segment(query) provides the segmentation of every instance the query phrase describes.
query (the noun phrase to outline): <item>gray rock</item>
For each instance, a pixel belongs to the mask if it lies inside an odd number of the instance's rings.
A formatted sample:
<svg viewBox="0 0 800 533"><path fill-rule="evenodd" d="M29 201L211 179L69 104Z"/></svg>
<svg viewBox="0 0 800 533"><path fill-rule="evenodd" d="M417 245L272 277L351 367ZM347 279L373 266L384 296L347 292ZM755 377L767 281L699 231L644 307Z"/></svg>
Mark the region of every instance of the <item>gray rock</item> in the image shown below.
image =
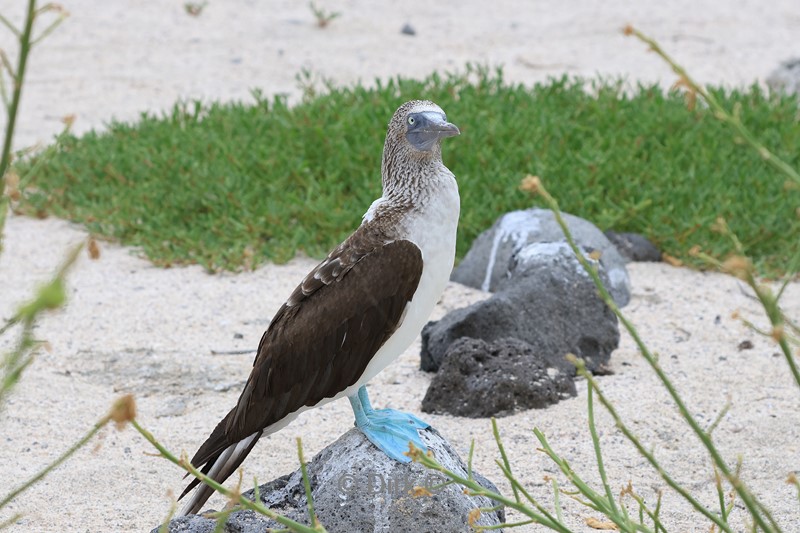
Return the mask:
<svg viewBox="0 0 800 533"><path fill-rule="evenodd" d="M615 247L620 254L629 262L660 262L662 259L662 253L656 246L645 237L639 234L633 233L619 233L609 230L603 233Z"/></svg>
<svg viewBox="0 0 800 533"><path fill-rule="evenodd" d="M429 322L422 330L421 369L427 371L437 371L451 344L462 337L481 339L488 342L510 337L521 340L531 345L534 353L561 360L568 352L585 359L588 369L597 374L606 372L606 363L619 342L619 332L616 316L597 295L595 286L565 242L552 243L536 243L526 246L516 254L511 262L510 278L500 280L497 287L498 291L488 299L451 312L437 322ZM602 263L589 259L597 268L601 278L608 287L609 280Z"/></svg>
<svg viewBox="0 0 800 533"><path fill-rule="evenodd" d="M768 77L766 81L770 89L775 92L782 92L788 94L796 94L800 95L800 58L795 58L782 62Z"/></svg>
<svg viewBox="0 0 800 533"><path fill-rule="evenodd" d="M521 211L512 211L499 218L490 229L479 235L464 258L452 274L451 279L462 284L488 291L494 292L501 281L509 276L508 267L510 257L528 244L539 242L554 242L566 239L551 210L541 209L530 209ZM625 306L630 298L630 284L624 261L614 246L597 227L585 220L562 212L562 214L577 244L587 249L600 251L602 255L600 261L608 274L608 288L618 306Z"/></svg>
<svg viewBox="0 0 800 533"><path fill-rule="evenodd" d="M517 411L545 407L565 398L577 395L573 379L574 368L566 368L566 361L557 361L545 354L537 354L531 345L516 339L500 339L491 343L478 339L464 338L454 341L448 349L441 366L432 381L422 402L422 411L432 413L444 413L472 418L510 415Z"/></svg>
<svg viewBox="0 0 800 533"><path fill-rule="evenodd" d="M315 510L320 521L330 533L414 531L424 532L469 531L468 513L478 507L492 507L495 503L487 498L466 496L462 487L454 484L443 487L435 487L446 479L443 475L429 470L416 463L402 464L389 458L368 441L359 430L353 428L319 453L307 466ZM308 524L307 503L300 469L259 487L261 501L273 510L296 521ZM423 440L439 462L450 470L466 477L466 466L453 448L432 428L420 432ZM261 533L269 528L283 528L279 524L251 511L239 510L230 515L224 531L231 533ZM216 521L197 514L172 520L169 525L169 533L212 533ZM504 522L505 513L501 510L493 513L483 513L477 523L483 525L495 525ZM414 497L407 492L415 486L427 487L434 495ZM475 479L483 486L498 491L492 483L473 471ZM252 500L253 490L243 494Z"/></svg>

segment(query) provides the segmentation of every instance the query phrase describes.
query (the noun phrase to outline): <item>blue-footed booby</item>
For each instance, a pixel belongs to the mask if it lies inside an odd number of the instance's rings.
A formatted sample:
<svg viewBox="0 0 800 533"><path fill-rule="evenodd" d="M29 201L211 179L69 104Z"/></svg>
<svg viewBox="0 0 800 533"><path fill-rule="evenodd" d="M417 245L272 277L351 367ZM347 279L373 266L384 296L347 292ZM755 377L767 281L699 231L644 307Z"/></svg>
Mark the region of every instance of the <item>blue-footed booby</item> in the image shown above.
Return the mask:
<svg viewBox="0 0 800 533"><path fill-rule="evenodd" d="M382 194L367 210L359 227L306 276L274 316L260 342L252 371L235 407L219 423L190 462L218 482L222 482L236 470L262 435L274 433L287 425L302 412L343 397L348 397L355 415L355 424L373 444L397 461L407 462L408 442L425 449L417 430L429 425L413 415L388 409L373 410L364 385L408 348L420 332L449 279L454 262L460 202L456 178L441 160L441 139L460 134L458 127L448 122L444 111L431 101L409 101L398 108L389 122L381 164ZM195 479L184 489L181 499L197 486L181 511L181 515L197 513L214 491Z"/></svg>

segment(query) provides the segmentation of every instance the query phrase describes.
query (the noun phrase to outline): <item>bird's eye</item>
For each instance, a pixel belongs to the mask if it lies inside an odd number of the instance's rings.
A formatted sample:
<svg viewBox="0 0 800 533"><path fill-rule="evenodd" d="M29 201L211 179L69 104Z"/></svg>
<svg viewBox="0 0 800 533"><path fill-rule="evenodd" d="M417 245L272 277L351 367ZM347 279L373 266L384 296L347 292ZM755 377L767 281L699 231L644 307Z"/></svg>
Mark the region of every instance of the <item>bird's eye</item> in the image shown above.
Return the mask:
<svg viewBox="0 0 800 533"><path fill-rule="evenodd" d="M413 125L415 122L415 121L414 117L409 117L408 119L408 123L409 125Z"/></svg>

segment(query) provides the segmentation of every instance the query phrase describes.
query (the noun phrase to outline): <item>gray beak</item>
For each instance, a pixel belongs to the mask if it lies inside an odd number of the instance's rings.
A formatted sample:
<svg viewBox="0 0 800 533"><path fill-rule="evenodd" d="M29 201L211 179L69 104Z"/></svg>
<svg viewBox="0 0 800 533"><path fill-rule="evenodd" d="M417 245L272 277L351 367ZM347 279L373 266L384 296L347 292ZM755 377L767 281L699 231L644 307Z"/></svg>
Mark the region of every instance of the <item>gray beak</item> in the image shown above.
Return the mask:
<svg viewBox="0 0 800 533"><path fill-rule="evenodd" d="M437 123L431 124L431 132L435 132L438 134L438 138L454 137L455 136L460 135L460 131L457 126L451 123L447 122L439 122Z"/></svg>
<svg viewBox="0 0 800 533"><path fill-rule="evenodd" d="M409 142L412 146L418 150L425 151L430 151L437 141L443 138L456 136L460 134L458 127L453 124L446 121L443 116L436 113L424 113L419 116L418 122L414 127L410 128L406 135Z"/></svg>

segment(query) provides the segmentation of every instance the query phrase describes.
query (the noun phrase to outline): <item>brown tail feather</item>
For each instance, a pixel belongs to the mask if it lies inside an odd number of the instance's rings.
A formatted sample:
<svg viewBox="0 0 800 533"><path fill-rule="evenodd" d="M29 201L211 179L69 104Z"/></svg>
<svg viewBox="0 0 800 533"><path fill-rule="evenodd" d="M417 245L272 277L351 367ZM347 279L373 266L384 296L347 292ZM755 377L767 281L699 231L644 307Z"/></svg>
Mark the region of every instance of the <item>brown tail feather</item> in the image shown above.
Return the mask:
<svg viewBox="0 0 800 533"><path fill-rule="evenodd" d="M207 458L201 472L217 482L222 483L238 468L253 448L264 432L258 431L250 436L219 451L211 457ZM189 484L178 499L183 499L193 488L198 487L177 515L181 516L198 513L214 491L211 487L205 484L200 484L200 480L195 477ZM213 437L216 429L208 441L204 444L195 456L197 458L203 449Z"/></svg>

